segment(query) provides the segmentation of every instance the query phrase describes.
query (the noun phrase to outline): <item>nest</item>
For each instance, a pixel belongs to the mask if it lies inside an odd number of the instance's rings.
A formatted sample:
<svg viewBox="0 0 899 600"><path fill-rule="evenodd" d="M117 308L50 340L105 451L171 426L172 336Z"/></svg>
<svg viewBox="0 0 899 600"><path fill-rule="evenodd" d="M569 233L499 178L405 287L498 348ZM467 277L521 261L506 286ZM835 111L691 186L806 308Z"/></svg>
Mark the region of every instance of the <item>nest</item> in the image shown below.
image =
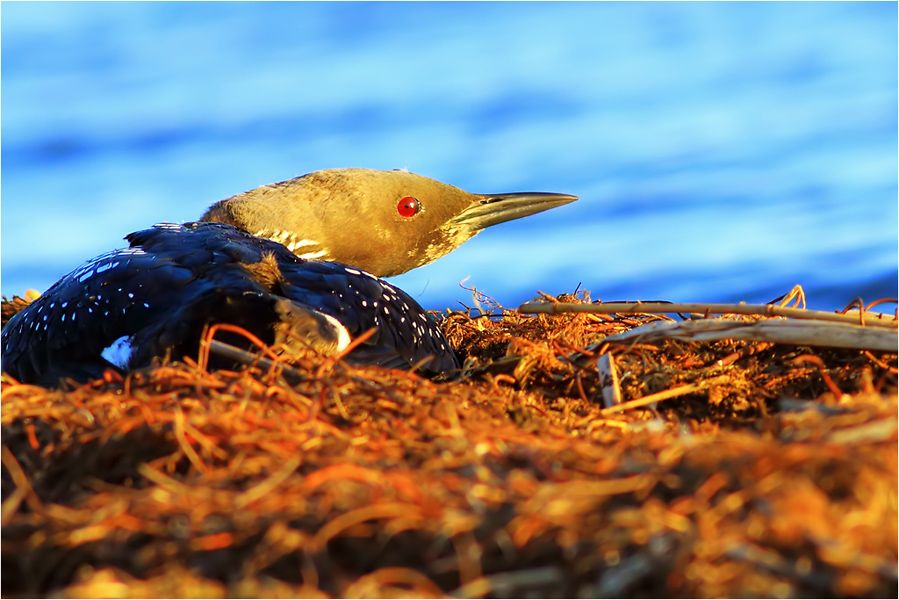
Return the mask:
<svg viewBox="0 0 899 600"><path fill-rule="evenodd" d="M446 314L442 326L453 347L466 357L465 377L438 383L407 373L310 356L293 361L288 379L281 364L208 372L190 361L97 380L62 391L5 381L2 392L2 592L4 596L129 597L346 597L897 596L897 358L894 353L820 349L747 341L633 343L603 348L603 338L660 318L652 315L525 315L490 305L485 310ZM625 411L603 405L604 380L596 359L610 350L615 357L623 402L690 385L689 392ZM4 302L4 321L15 309ZM588 302L584 295L561 300Z"/></svg>

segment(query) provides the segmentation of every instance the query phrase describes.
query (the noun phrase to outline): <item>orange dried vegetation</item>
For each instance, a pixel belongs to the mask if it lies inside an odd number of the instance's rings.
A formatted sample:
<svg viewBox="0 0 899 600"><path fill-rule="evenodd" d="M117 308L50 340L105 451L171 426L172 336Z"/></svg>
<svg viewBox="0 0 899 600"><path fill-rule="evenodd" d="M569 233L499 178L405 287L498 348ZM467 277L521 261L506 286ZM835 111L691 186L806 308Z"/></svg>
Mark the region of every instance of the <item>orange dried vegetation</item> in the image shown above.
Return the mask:
<svg viewBox="0 0 899 600"><path fill-rule="evenodd" d="M172 364L55 391L4 379L2 393L2 591L4 596L140 597L205 596L275 597L874 596L897 596L897 444L896 355L736 342L602 346L603 337L661 317L575 314L529 317L491 305L494 317L449 313L442 325L453 346L467 357L465 377L446 382L429 381L413 374L304 356L290 366L303 377L285 379L280 366L208 373L191 364ZM600 351L614 354L624 401L693 383L697 391L634 410L605 413L596 359Z"/></svg>

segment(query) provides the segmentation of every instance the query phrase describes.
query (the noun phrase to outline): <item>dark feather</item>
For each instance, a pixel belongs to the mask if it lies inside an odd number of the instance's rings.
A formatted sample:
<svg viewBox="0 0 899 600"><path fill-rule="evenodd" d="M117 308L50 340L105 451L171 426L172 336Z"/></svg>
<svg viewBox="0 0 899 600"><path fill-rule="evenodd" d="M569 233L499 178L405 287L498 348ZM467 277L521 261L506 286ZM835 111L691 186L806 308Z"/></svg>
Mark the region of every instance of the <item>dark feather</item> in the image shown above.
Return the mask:
<svg viewBox="0 0 899 600"><path fill-rule="evenodd" d="M255 237L228 225L213 223L189 223L182 225L163 224L127 235L130 247L102 255L67 275L9 321L2 333L3 369L21 380L52 384L65 375L80 379L96 376L111 365L100 353L125 336L134 348L126 368L140 367L170 351L174 357L195 353L203 328L210 323L229 322L243 326L269 343L273 338L273 326L279 317L275 303L285 297L300 307L335 317L354 338L375 326L377 332L347 358L353 361L405 368L432 356L425 370L436 373L458 368L458 361L435 323L412 298L388 283L356 269L335 263L302 260L278 243ZM264 269L253 269L265 259L273 262Z"/></svg>

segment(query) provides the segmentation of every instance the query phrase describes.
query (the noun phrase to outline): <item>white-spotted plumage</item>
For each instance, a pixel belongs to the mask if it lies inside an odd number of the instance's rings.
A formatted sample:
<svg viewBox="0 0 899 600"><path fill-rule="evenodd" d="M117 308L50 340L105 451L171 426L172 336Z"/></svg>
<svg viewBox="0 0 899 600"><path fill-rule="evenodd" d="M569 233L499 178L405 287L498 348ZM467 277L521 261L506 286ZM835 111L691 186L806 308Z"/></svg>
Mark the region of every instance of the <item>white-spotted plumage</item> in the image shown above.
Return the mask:
<svg viewBox="0 0 899 600"><path fill-rule="evenodd" d="M436 373L458 368L457 359L444 343L445 338L414 300L393 286L357 268L329 262L304 261L279 244L250 236L228 225L213 223L177 225L166 224L129 235L130 248L102 255L70 273L10 320L3 330L4 369L20 380L52 384L62 377L94 378L111 366L124 370L147 365L152 358L170 353L174 358L194 353L204 326L212 322L235 322L262 337L273 336L272 324L279 319L273 308L275 301L287 300L325 315L336 335L338 352L344 350L354 338L374 327L376 333L349 354L347 360L403 368L424 362L426 371ZM258 274L249 266L263 264L265 255L273 257L277 266L275 281Z"/></svg>

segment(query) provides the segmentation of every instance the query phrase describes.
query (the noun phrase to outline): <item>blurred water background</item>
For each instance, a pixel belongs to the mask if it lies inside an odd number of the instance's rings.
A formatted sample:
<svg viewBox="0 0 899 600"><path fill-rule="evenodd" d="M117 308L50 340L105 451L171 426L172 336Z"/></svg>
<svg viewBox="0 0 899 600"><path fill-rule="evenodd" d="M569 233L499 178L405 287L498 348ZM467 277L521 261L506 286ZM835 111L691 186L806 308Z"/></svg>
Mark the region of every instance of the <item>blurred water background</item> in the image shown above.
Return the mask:
<svg viewBox="0 0 899 600"><path fill-rule="evenodd" d="M155 222L193 220L215 199L321 168L356 166L387 169L401 167L477 192L552 191L578 194L579 203L492 229L436 263L393 280L431 309L472 303L461 279L511 307L542 290L555 293L586 287L594 298L764 302L802 283L814 308L839 308L854 299L897 295L897 7L895 3L558 4L144 3L2 3L2 292L8 295L46 286L93 255L123 244L122 235Z"/></svg>

